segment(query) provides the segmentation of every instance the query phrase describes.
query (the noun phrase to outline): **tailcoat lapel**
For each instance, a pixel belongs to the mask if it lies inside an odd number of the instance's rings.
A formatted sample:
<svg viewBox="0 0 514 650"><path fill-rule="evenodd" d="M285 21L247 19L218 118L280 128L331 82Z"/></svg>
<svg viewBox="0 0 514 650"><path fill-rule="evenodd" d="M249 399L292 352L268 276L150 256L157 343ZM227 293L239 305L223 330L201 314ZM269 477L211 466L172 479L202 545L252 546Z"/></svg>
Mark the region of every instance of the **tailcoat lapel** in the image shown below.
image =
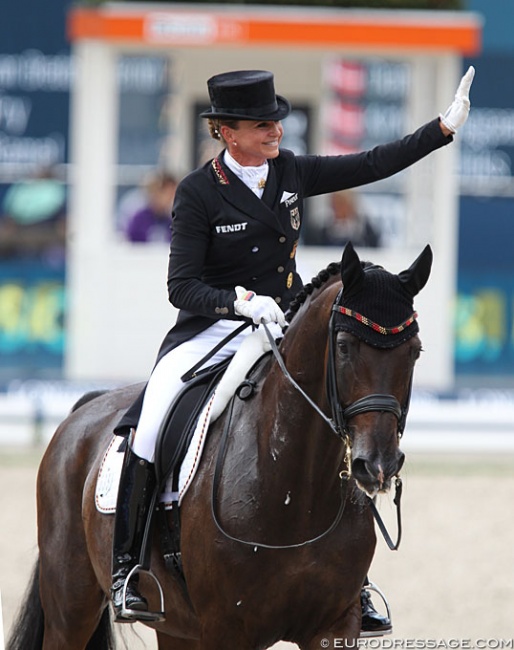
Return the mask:
<svg viewBox="0 0 514 650"><path fill-rule="evenodd" d="M276 171L275 166L271 160L269 163L268 175L262 198L261 200L272 210L278 206L278 184L277 175Z"/></svg>
<svg viewBox="0 0 514 650"><path fill-rule="evenodd" d="M272 208L277 206L278 185L274 166L270 164L265 188L262 199L258 198L223 162L223 152L211 162L211 169L216 181L216 187L225 200L230 203L239 211L253 219L258 220L274 230L284 235L284 229L278 218L277 214Z"/></svg>

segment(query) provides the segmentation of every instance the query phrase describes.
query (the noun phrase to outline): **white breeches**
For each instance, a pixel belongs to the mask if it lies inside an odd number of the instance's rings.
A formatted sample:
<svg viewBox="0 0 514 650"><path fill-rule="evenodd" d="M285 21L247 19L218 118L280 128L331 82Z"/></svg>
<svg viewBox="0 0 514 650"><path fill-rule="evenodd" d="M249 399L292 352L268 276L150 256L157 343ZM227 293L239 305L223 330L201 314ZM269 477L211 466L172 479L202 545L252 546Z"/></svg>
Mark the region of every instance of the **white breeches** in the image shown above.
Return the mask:
<svg viewBox="0 0 514 650"><path fill-rule="evenodd" d="M173 349L160 359L156 365L150 377L145 393L140 417L135 437L132 443L134 453L150 462L154 462L155 446L161 423L166 415L169 407L184 384L180 377L191 368L207 354L218 343L241 325L241 321L221 320L204 331ZM230 341L212 357L208 361L202 368L211 366L234 354L240 346L243 340L252 332L252 328L248 327ZM274 334L278 325L272 324Z"/></svg>

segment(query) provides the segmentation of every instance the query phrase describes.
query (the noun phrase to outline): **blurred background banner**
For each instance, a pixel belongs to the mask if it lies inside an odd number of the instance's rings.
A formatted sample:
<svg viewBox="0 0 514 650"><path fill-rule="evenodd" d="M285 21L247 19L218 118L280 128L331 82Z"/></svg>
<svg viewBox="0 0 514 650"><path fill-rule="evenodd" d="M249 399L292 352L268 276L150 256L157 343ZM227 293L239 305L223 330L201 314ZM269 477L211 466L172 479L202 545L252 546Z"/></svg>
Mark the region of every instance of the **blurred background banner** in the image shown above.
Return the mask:
<svg viewBox="0 0 514 650"><path fill-rule="evenodd" d="M410 63L389 58L368 56L350 58L336 57L328 60L324 68L324 100L321 108L323 122L327 125L323 153L330 155L342 155L370 149L377 145L401 138L405 133L405 127L409 119L409 100L412 72ZM359 189L362 212L367 215L380 235L381 245L401 247L406 245L407 229L407 217L406 184L409 175L408 171L381 182Z"/></svg>
<svg viewBox="0 0 514 650"><path fill-rule="evenodd" d="M67 9L70 3L59 0L44 4L31 0L20 0L4 8L0 30L0 181L3 185L43 166L63 165L68 162L69 96L73 76L73 69L69 43L64 29Z"/></svg>
<svg viewBox="0 0 514 650"><path fill-rule="evenodd" d="M2 359L2 371L14 377L30 378L35 376L51 378L61 375L64 351L65 280L63 270L40 262L23 260L0 264L0 355Z"/></svg>
<svg viewBox="0 0 514 650"><path fill-rule="evenodd" d="M488 16L492 22L487 33L495 29L498 37L490 43L488 39L482 57L464 62L474 64L478 70L472 96L473 108L467 125L462 134L460 173L459 235L457 256L458 264L458 291L456 303L455 356L455 372L460 383L476 385L489 381L497 385L511 386L514 372L514 84L508 82L509 72L514 69L514 45L511 39L501 39L504 32L501 17L505 6L494 1L488 9Z"/></svg>
<svg viewBox="0 0 514 650"><path fill-rule="evenodd" d="M65 333L65 221L68 169L70 92L73 80L73 63L64 27L69 3L58 0L48 3L20 0L4 8L0 29L0 382L29 377L51 378L62 377Z"/></svg>

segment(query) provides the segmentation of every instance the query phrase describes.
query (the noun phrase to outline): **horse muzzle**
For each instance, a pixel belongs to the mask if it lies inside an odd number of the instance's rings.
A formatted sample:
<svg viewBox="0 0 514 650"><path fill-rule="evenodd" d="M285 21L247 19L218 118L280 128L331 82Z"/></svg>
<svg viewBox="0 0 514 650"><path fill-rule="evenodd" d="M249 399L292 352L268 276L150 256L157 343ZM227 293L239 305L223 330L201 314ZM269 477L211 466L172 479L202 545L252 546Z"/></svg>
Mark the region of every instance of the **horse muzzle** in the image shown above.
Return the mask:
<svg viewBox="0 0 514 650"><path fill-rule="evenodd" d="M351 465L352 470L352 474L358 485L368 496L373 497L378 493L388 491L391 485L391 479L399 473L403 464L405 457L404 453L398 448L393 456L387 459L381 458L374 458L364 455L358 455L353 457Z"/></svg>

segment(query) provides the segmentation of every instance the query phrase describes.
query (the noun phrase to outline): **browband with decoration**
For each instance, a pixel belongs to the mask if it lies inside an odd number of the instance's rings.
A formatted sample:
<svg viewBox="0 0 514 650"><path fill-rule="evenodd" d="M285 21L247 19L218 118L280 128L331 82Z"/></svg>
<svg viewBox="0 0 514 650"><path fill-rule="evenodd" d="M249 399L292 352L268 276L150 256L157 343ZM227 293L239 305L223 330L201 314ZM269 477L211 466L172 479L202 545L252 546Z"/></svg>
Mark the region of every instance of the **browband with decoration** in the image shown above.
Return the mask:
<svg viewBox="0 0 514 650"><path fill-rule="evenodd" d="M417 312L414 312L405 322L393 327L385 327L375 323L366 317L359 313L350 309L338 305L334 305L332 310L353 318L383 335L397 334L401 332L411 325L416 320L418 316Z"/></svg>

